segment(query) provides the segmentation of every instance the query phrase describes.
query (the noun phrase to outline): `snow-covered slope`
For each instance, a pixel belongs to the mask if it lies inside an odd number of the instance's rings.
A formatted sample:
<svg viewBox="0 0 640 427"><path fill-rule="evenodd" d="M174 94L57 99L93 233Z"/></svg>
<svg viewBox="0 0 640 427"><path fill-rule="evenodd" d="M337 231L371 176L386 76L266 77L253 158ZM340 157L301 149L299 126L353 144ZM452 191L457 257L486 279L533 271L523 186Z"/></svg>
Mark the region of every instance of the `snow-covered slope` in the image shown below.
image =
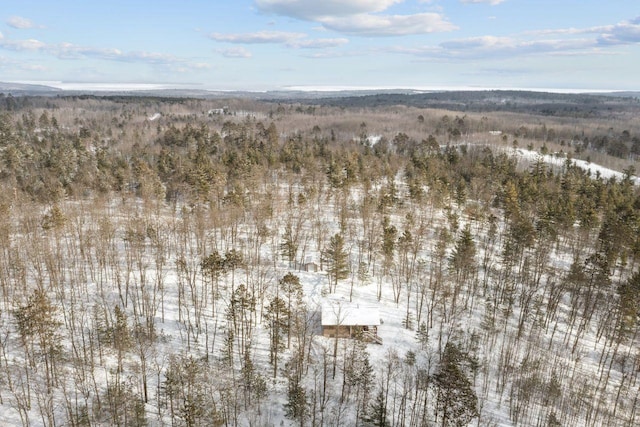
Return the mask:
<svg viewBox="0 0 640 427"><path fill-rule="evenodd" d="M505 221L489 222L492 206L484 217L467 215L466 206L450 202L413 202L401 178L394 183L397 199L392 206L366 204L390 185L384 181L338 190L274 173L248 190L241 210L236 204L170 206L161 201L122 197L84 200L61 205L63 218L22 205L11 211L0 256L3 295L0 304L0 421L5 425L71 425L91 421L96 425L133 424L143 414L150 425L187 425L193 416L195 425L277 426L282 425L355 425L375 411L376 396L382 396L387 421L393 425L433 425L442 423L441 389L434 386L447 343L456 343L462 356L456 362L475 394L478 413L471 425L493 426L562 424L567 425L634 425L638 420L638 336L618 335L609 314L616 312L615 294L597 286L576 290L567 278L574 260L586 259L593 236L571 229L555 241L535 238L517 259L509 258L505 243L513 237ZM320 313L327 303L372 307L379 313L381 345L320 336ZM343 234L350 272L331 289L326 249L332 235ZM463 267L452 261L465 230L472 232L473 247ZM294 261L283 256L283 239L288 227L297 233ZM292 334L273 335L285 309L299 313L291 320ZM300 279L301 301L280 282L290 272ZM288 406L296 395L307 404L297 420ZM383 236L393 234L392 258L384 260ZM302 260L323 264L319 272L301 270ZM537 154L519 150L517 155L536 161ZM611 310L597 311L595 302L611 304ZM274 310L277 297L283 300L278 316ZM550 163L560 159L544 157Z"/></svg>

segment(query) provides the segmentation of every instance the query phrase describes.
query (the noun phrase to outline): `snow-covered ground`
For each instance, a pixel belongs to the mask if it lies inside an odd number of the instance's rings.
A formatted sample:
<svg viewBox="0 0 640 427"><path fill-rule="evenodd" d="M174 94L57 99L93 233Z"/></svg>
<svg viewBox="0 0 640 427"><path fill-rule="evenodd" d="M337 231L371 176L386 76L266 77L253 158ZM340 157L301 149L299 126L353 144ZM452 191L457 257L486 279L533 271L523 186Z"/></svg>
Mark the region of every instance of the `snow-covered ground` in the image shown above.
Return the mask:
<svg viewBox="0 0 640 427"><path fill-rule="evenodd" d="M534 151L519 148L505 150L520 159L534 163L540 160L547 164L554 166L556 170L562 170L566 165L567 159L565 154L544 154ZM624 178L624 174L602 166L597 164L578 159L570 159L572 164L585 171L593 178L600 177L606 180L614 177L618 181ZM634 176L631 178L636 185L640 185L640 177Z"/></svg>
<svg viewBox="0 0 640 427"><path fill-rule="evenodd" d="M569 293L561 293L553 316L546 311L572 261L572 249L559 243L548 248L539 243L527 252L530 262L545 255L540 281L528 282L502 265L502 246L487 243L496 235L504 238L505 224L490 232L487 224L474 223L458 208L459 224L455 230L445 210L405 202L388 214L400 233L407 228L421 241L412 267L416 273L407 281L401 279L399 254L388 273L383 275L380 250L373 249L374 259L360 272L358 245L366 242L362 189L356 188L345 194L322 193L292 210L286 203L291 187L265 184L265 188L253 188L247 213L239 214L230 208L213 211L185 206L175 208L159 203L145 203L132 199L70 203L62 207L67 219L62 229L43 231L40 226L12 235L3 248L0 264L9 274L0 307L0 335L3 348L0 423L4 425L45 425L47 409L55 418L55 425L67 425L70 408L97 407L96 397L105 398L109 384L126 383L134 396L141 396L145 372L149 397L144 407L149 425L172 425L170 413L164 394L167 371L176 355L192 355L206 365L216 404L223 407L223 385L237 380L242 359L234 353L235 371L224 370L223 356L232 324L225 314L230 308L231 290L242 284L255 291L257 306L252 316L251 357L267 388L263 402L238 411L238 425L255 426L298 425L285 416L288 386L283 370L296 345L284 350L276 377L271 376L269 323L263 318L268 302L279 292L277 282L290 271L301 279L305 303L313 323L308 370L301 379L309 400L317 390L325 355L338 350L336 377L329 380L325 425L355 425L355 396L342 397L344 358L349 356L354 341L320 337L320 313L327 304L352 303L377 309L381 322L378 333L384 344L368 344L366 349L375 377L373 395L386 379L389 385L388 419L396 425L409 425L410 409L419 403L417 378L424 373L433 374L446 341L456 341L480 364L472 377L481 415L474 423L483 426L544 425L553 412L566 425L581 425L593 406L606 415L593 414L590 422L596 425L604 420L633 421L638 373L629 372L621 357L637 357L637 342L616 343L617 359L606 351L613 343L596 326L598 319L571 328ZM28 367L23 344L17 333L14 312L40 284L56 307L63 355L57 367L59 377L50 394L40 386L45 377L41 360ZM308 272L292 268L281 256L280 245L285 223L300 224L301 259L318 261L329 237L340 231L340 206L344 206L352 274L330 294L327 271ZM457 234L466 224L473 226L477 265L487 258L487 270L480 267L474 281L455 284L447 266ZM115 306L124 309L129 327L152 324L158 339L139 347L132 345L119 354L111 340L100 337L101 322L114 322ZM222 254L234 248L242 253L246 263L221 275L219 296L214 300L212 283L204 276L199 263L215 249ZM443 259L438 257L437 243L442 230L450 230ZM435 392L426 392L429 425L434 422ZM421 342L417 339L418 317L427 327L428 338ZM518 149L517 155L534 162L540 154ZM607 177L618 173L591 165L582 165ZM543 161L562 167L565 159L545 155ZM259 203L272 203L272 213L263 218ZM383 215L374 211L372 225L380 228ZM305 192L303 183L292 186L295 193ZM406 197L407 189L399 182L399 197ZM607 415L619 401L617 418ZM408 384L414 388L402 398L402 391ZM436 280L440 261L444 277ZM231 337L238 350L240 336ZM419 297L424 297L422 309L417 309ZM607 364L610 372L602 383Z"/></svg>

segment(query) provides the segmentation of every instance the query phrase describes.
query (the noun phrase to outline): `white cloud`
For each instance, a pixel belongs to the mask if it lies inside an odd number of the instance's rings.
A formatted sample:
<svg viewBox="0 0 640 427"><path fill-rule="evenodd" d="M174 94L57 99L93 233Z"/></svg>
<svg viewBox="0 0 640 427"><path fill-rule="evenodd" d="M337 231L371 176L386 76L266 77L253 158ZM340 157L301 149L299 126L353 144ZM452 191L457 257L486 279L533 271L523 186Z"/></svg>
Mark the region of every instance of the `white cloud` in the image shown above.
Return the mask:
<svg viewBox="0 0 640 427"><path fill-rule="evenodd" d="M319 23L326 29L348 34L367 36L400 36L404 35L451 31L458 28L437 13L420 13L408 15L400 15L380 14L390 7L405 0L326 0L322 1L314 0L256 0L255 4L261 11Z"/></svg>
<svg viewBox="0 0 640 427"><path fill-rule="evenodd" d="M242 47L233 47L231 48L218 50L219 53L228 58L251 58L252 56L251 52L246 49Z"/></svg>
<svg viewBox="0 0 640 427"><path fill-rule="evenodd" d="M598 26L580 29L575 28L557 29L535 31L524 33L525 35L534 37L539 36L560 36L583 35L591 34L595 35L599 44L604 45L619 45L640 43L640 17L627 21L623 21L614 25Z"/></svg>
<svg viewBox="0 0 640 427"><path fill-rule="evenodd" d="M528 31L522 34L531 37L542 36L565 35L573 35L586 33L584 29L568 28L563 29L551 29Z"/></svg>
<svg viewBox="0 0 640 427"><path fill-rule="evenodd" d="M301 56L314 59L337 58L350 58L366 56L372 53L370 50L352 50L342 51L324 50L319 51L313 51L313 53L306 53Z"/></svg>
<svg viewBox="0 0 640 427"><path fill-rule="evenodd" d="M210 38L217 41L233 43L252 44L277 43L289 43L295 40L305 38L307 34L300 33L273 31L262 31L258 32L248 33L224 34L216 33L210 35Z"/></svg>
<svg viewBox="0 0 640 427"><path fill-rule="evenodd" d="M577 39L563 40L559 39L539 40L519 40L515 38L505 37L484 36L471 38L454 40L444 42L437 46L426 46L410 48L402 47L391 48L392 52L408 54L424 58L451 60L476 60L510 58L526 55L544 54L551 55L574 55L587 52L594 53L594 41L590 39Z"/></svg>
<svg viewBox="0 0 640 427"><path fill-rule="evenodd" d="M373 13L383 11L395 4L400 3L405 0L299 0L256 0L255 3L259 10L304 20L315 21L325 17L336 17L367 13Z"/></svg>
<svg viewBox="0 0 640 427"><path fill-rule="evenodd" d="M337 47L344 45L348 43L348 39L344 38L328 38L326 39L314 39L296 40L289 43L287 45L294 48L315 49L323 49Z"/></svg>
<svg viewBox="0 0 640 427"><path fill-rule="evenodd" d="M491 5L497 5L507 0L461 0L462 3L469 4L474 4L487 3Z"/></svg>
<svg viewBox="0 0 640 427"><path fill-rule="evenodd" d="M452 40L441 44L440 46L446 49L456 50L469 49L490 49L503 48L512 46L517 43L513 39L506 37L483 36L481 37L475 37L463 39Z"/></svg>
<svg viewBox="0 0 640 427"><path fill-rule="evenodd" d="M215 33L208 36L215 41L242 44L281 44L291 48L319 49L337 47L348 43L347 39L341 38L309 39L307 35L303 33L272 31L261 31L259 32L247 33L225 34Z"/></svg>
<svg viewBox="0 0 640 427"><path fill-rule="evenodd" d="M640 43L640 23L638 19L627 22L624 22L608 27L603 28L600 32L598 40L601 44L610 45L631 44Z"/></svg>
<svg viewBox="0 0 640 427"><path fill-rule="evenodd" d="M16 16L12 16L6 22L10 27L18 29L23 29L40 28L40 27L36 25L30 20L22 17Z"/></svg>
<svg viewBox="0 0 640 427"><path fill-rule="evenodd" d="M588 39L575 39L563 40L559 39L539 40L526 40L524 41L506 37L500 37L487 36L481 37L458 40L443 43L440 45L450 56L457 57L471 58L498 57L509 57L527 54L573 52L593 47L593 41Z"/></svg>
<svg viewBox="0 0 640 427"><path fill-rule="evenodd" d="M107 49L96 52L98 56L102 56L107 59L119 60L129 62L144 62L154 64L166 64L179 63L183 65L184 61L172 55L154 52L136 51L124 53L117 49Z"/></svg>
<svg viewBox="0 0 640 427"><path fill-rule="evenodd" d="M11 40L4 38L0 38L0 47L8 50L19 51L29 50L30 51L35 51L40 50L46 47L45 43L35 39L17 40Z"/></svg>
<svg viewBox="0 0 640 427"><path fill-rule="evenodd" d="M434 46L403 47L392 47L389 51L399 53L413 55L423 58L452 60L512 58L527 55L571 56L586 55L603 55L618 54L612 47L634 44L640 44L640 23L636 22L640 20L623 21L619 24L579 29L573 28L546 30L524 33L508 37L484 36L450 40Z"/></svg>
<svg viewBox="0 0 640 427"><path fill-rule="evenodd" d="M0 38L0 49L15 51L28 51L39 52L51 55L64 60L74 60L86 58L91 58L110 61L131 62L145 63L153 65L165 66L174 69L200 69L209 67L209 64L198 63L192 62L186 59L167 54L152 52L138 51L124 52L115 48L100 48L84 46L68 43L50 44L34 39L16 40L4 38Z"/></svg>
<svg viewBox="0 0 640 427"><path fill-rule="evenodd" d="M420 34L451 31L457 29L457 27L444 19L441 15L434 13L421 13L412 15L378 15L362 14L339 18L325 18L321 21L327 28L344 33L368 36L394 36Z"/></svg>
<svg viewBox="0 0 640 427"><path fill-rule="evenodd" d="M55 45L49 45L43 48L43 49L61 59L79 59L89 57L106 60L123 60L124 57L124 53L118 49L112 48L98 48L82 46L69 43L62 43Z"/></svg>

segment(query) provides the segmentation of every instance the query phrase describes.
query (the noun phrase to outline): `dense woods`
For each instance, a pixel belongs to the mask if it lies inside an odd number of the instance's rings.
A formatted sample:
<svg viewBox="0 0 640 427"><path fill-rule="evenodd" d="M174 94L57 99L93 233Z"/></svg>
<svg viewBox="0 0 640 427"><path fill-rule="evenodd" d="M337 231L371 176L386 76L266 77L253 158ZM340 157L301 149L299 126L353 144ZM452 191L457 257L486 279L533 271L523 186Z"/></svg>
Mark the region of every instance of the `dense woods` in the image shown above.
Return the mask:
<svg viewBox="0 0 640 427"><path fill-rule="evenodd" d="M399 105L351 107L242 99L215 100L147 97L1 97L0 104L0 420L3 424L88 426L93 425L258 426L281 425L324 426L640 425L640 193L635 176L640 148L640 129L632 106L611 112L606 102L589 104L599 112L591 117L520 110L463 112ZM320 336L321 304L349 302L380 306L382 346L357 336L353 339ZM573 158L598 162L621 172L610 178L578 167ZM542 154L561 160L550 164Z"/></svg>

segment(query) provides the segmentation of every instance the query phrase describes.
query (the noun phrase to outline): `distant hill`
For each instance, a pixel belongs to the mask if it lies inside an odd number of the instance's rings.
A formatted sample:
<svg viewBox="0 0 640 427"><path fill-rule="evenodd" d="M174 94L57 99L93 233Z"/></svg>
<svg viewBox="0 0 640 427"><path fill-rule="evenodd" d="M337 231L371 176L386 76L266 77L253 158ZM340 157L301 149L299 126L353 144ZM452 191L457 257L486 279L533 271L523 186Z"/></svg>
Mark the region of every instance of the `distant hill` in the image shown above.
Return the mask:
<svg viewBox="0 0 640 427"><path fill-rule="evenodd" d="M27 84L7 82L0 82L0 93L16 95L20 96L25 95L54 95L62 92L58 89L50 86L45 85L31 84Z"/></svg>
<svg viewBox="0 0 640 427"><path fill-rule="evenodd" d="M596 94L569 94L544 92L487 90L489 91L453 91L412 94L392 93L370 94L362 96L350 96L298 99L298 102L343 107L353 107L368 108L401 105L422 108L438 108L456 111L485 112L493 112L504 111L556 116L594 117L605 116L612 112L640 112L640 101L636 92Z"/></svg>
<svg viewBox="0 0 640 427"><path fill-rule="evenodd" d="M327 105L341 107L371 108L401 105L422 108L435 108L465 112L514 112L540 115L582 117L606 117L623 113L640 113L640 92L583 93L579 94L508 90L450 91L419 91L408 89L309 91L300 90L244 91L221 91L187 88L132 89L125 84L120 90L117 85L111 85L114 89L81 89L65 90L46 85L4 82L0 82L0 94L16 96L110 96L213 99L228 98L256 99L273 102L291 102L312 105Z"/></svg>

